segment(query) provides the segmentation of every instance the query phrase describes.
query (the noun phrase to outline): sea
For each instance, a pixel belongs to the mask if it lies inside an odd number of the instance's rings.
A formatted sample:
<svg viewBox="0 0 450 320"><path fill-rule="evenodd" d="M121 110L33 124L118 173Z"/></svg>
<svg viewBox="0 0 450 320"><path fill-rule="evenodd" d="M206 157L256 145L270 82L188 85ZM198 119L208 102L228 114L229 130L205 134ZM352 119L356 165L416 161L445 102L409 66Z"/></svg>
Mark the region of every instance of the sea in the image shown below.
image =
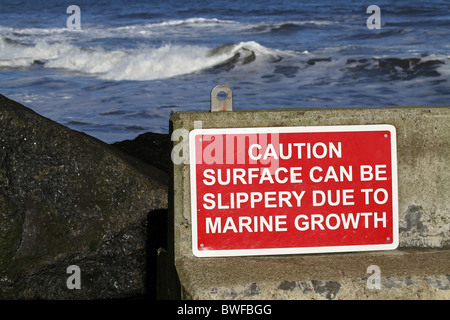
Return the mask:
<svg viewBox="0 0 450 320"><path fill-rule="evenodd" d="M213 0L209 1L79 0L62 1L48 0L0 0L0 93L29 107L44 116L73 129L84 132L108 143L134 138L143 132L168 133L170 116L178 110L210 110L210 92L217 84L226 84L233 90L234 110L277 108L381 107L396 106L450 105L450 0L417 1L413 0L384 1L296 0Z"/></svg>

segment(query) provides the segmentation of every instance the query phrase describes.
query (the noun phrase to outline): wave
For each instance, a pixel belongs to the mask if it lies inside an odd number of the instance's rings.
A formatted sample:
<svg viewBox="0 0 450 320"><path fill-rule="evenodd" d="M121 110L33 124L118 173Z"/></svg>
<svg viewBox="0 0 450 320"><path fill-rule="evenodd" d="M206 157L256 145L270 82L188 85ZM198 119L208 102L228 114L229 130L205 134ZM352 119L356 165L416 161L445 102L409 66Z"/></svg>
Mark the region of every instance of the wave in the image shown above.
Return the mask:
<svg viewBox="0 0 450 320"><path fill-rule="evenodd" d="M214 18L193 17L193 18L182 19L178 20L169 20L155 23L147 24L147 27L171 26L192 25L196 25L207 26L213 24L230 24L234 22L235 21L230 20L226 20Z"/></svg>
<svg viewBox="0 0 450 320"><path fill-rule="evenodd" d="M220 28L234 29L238 29L240 24L231 20L226 20L214 18L209 18L193 17L195 18L182 19L166 20L148 23L127 25L103 30L104 37L116 36L119 34L135 37L149 36L157 36L181 34L184 32L191 32L194 28L200 32L212 32L217 29L224 30Z"/></svg>
<svg viewBox="0 0 450 320"><path fill-rule="evenodd" d="M0 38L0 68L41 68L60 69L96 77L100 79L117 81L126 80L142 81L162 79L202 72L212 73L229 72L234 69L251 68L246 71L268 78L281 74L287 77L295 77L298 71L302 70L312 77L333 73L339 74L343 73L355 77L382 77L393 80L408 80L419 77L434 77L443 76L448 79L450 67L450 56L442 54L432 54L410 57L363 57L347 58L341 54L328 56L315 55L306 51L300 52L272 49L253 41L226 44L215 48L200 46L166 44L159 47L108 50L100 46L92 47L80 47L66 42L51 43L44 41L39 41L34 44L24 44L8 38Z"/></svg>
<svg viewBox="0 0 450 320"><path fill-rule="evenodd" d="M110 26L98 25L86 22L82 23L81 30L74 31L64 27L58 28L54 27L46 28L17 28L0 25L0 35L5 38L17 40L23 43L35 43L36 41L43 40L49 42L61 42L69 40L67 39L86 41L90 41L94 39L123 38L146 38L159 36L161 37L179 35L185 33L190 33L194 30L202 33L223 32L225 27L227 31L239 30L241 27L240 23L230 20L226 20L214 18L193 17L188 19L155 21L150 23L138 23L120 26Z"/></svg>
<svg viewBox="0 0 450 320"><path fill-rule="evenodd" d="M153 31L166 32L175 32L179 31L178 28L197 28L202 29L214 27L223 31L224 27L228 31L238 31L248 33L276 33L288 31L294 31L309 28L314 28L328 26L335 24L337 22L325 20L293 20L277 22L263 22L254 24L232 20L228 20L215 18L210 18L194 17L194 18L167 20L145 24L141 24L119 27L115 30L135 30L142 33ZM170 29L172 28L177 28L174 30Z"/></svg>
<svg viewBox="0 0 450 320"><path fill-rule="evenodd" d="M259 33L293 31L308 27L316 27L327 26L335 23L330 21L320 20L289 21L275 22L264 22L255 24L230 20L214 18L193 17L184 19L173 19L157 21L153 21L149 23L138 23L127 25L113 27L109 26L95 25L83 22L82 29L77 32L63 28L15 28L0 25L0 34L11 39L16 38L22 41L34 42L37 39L48 41L62 41L68 38L78 38L84 40L103 38L131 37L138 38L153 36L159 36L183 34L187 32L190 34L199 32L203 34L236 32L251 33Z"/></svg>
<svg viewBox="0 0 450 320"><path fill-rule="evenodd" d="M270 23L264 22L259 24L247 26L247 31L262 33L276 33L296 31L301 30L307 28L314 28L318 27L327 26L334 24L336 22L321 20L304 20L300 21L294 21L272 22L268 22Z"/></svg>
<svg viewBox="0 0 450 320"><path fill-rule="evenodd" d="M171 44L169 34L174 35L175 42L184 33L200 38L205 35L211 39L211 32L221 32L222 28L246 33L257 33L295 31L305 27L320 28L335 22L324 20L288 21L253 24L213 18L194 17L189 19L155 21L150 23L102 28L95 28L85 24L80 32L69 31L65 28L16 28L0 26L0 68L43 68L60 69L96 77L103 80L156 80L202 72L213 73L227 72L244 69L247 73L255 74L268 79L281 75L294 78L300 70L307 71L307 75L311 77L345 73L355 77L379 76L391 79L411 79L417 77L432 77L443 76L448 79L450 67L449 55L442 54L429 54L403 57L393 56L382 57L356 56L362 49L357 46L330 46L310 52L281 50L266 47L255 41L250 41L227 44L213 48L203 45ZM168 39L169 43L152 47L147 43ZM142 37L145 41L135 41L135 37Z"/></svg>
<svg viewBox="0 0 450 320"><path fill-rule="evenodd" d="M33 45L25 45L6 38L0 38L0 67L15 68L21 68L39 65L45 68L62 69L95 76L104 80L150 80L163 79L192 73L210 69L221 70L230 70L236 66L242 66L256 62L276 62L291 53L267 48L253 41L225 45L213 49L200 46L178 45L166 44L160 47L146 47L148 48L107 50L101 47L80 47L67 43L49 43L45 41L39 41Z"/></svg>

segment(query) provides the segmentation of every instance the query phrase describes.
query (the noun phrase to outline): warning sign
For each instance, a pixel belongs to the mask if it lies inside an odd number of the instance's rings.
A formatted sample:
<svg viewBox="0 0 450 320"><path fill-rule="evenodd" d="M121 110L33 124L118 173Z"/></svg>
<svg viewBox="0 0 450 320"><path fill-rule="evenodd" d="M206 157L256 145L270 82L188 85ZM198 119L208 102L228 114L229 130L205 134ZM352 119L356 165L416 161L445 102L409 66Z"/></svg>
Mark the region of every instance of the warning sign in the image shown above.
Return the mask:
<svg viewBox="0 0 450 320"><path fill-rule="evenodd" d="M191 207L193 252L197 257L313 253L396 249L398 245L398 219L396 137L395 127L388 125L367 125L363 126L336 126L218 129L198 129L190 132Z"/></svg>

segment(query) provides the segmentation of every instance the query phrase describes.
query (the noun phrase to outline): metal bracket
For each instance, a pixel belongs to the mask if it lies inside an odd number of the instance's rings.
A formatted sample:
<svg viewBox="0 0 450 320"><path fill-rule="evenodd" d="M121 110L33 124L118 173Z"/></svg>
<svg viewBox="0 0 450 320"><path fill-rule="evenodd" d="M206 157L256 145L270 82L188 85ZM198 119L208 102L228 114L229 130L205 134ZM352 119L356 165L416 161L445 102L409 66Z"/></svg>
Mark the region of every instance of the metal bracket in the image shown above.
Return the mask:
<svg viewBox="0 0 450 320"><path fill-rule="evenodd" d="M212 89L211 94L211 112L222 111L232 111L233 107L232 105L233 101L232 92L231 88L225 85L218 85ZM222 91L225 95L225 99L219 99L218 96Z"/></svg>

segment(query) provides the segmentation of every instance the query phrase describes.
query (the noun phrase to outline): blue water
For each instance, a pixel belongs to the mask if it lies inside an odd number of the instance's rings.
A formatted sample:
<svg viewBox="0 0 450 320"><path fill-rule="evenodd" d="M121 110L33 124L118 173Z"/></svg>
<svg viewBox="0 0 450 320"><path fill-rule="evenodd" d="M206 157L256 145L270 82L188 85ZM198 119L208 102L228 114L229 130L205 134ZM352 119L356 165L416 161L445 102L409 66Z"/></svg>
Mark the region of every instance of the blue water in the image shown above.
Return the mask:
<svg viewBox="0 0 450 320"><path fill-rule="evenodd" d="M0 93L32 108L39 113L71 128L85 132L107 142L132 139L141 133L149 131L167 133L170 114L179 110L209 110L209 92L216 84L228 84L234 91L234 109L310 107L450 105L450 1L437 0L433 1L291 1L247 0L233 1L80 1L0 1ZM366 9L373 3L381 8L381 29L368 29ZM80 30L67 29L66 22L71 15L65 11L71 3L80 7Z"/></svg>

